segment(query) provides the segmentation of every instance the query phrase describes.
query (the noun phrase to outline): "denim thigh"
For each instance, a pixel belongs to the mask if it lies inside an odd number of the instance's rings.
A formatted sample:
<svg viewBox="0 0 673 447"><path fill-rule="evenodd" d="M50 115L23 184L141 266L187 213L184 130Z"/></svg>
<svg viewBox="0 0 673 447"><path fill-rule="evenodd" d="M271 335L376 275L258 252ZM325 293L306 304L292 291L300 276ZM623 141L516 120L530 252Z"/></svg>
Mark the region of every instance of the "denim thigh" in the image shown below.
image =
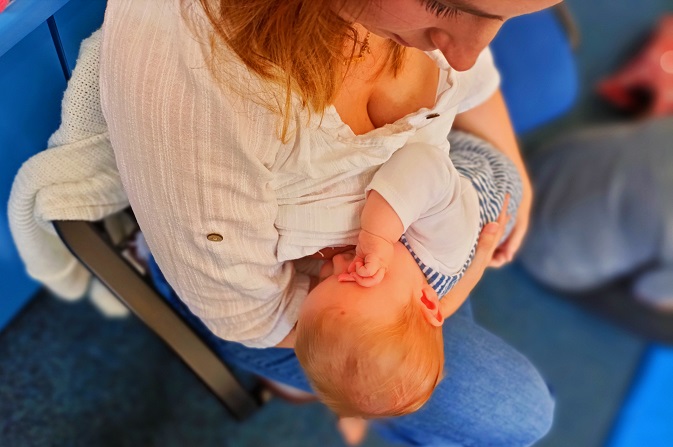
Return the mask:
<svg viewBox="0 0 673 447"><path fill-rule="evenodd" d="M473 320L469 300L457 312L446 320L443 326L445 349L445 376L429 401L419 411L406 416L375 421L372 426L390 441L416 446L446 446L513 447L530 445L545 434L550 428L554 404L548 389L538 373L526 358L495 336L479 326ZM150 271L157 289L167 300L209 344L224 361L233 366L308 391L310 387L303 371L292 349L278 348L256 349L218 338L195 316L177 296L163 276L154 260L150 258Z"/></svg>
<svg viewBox="0 0 673 447"><path fill-rule="evenodd" d="M443 327L445 358L445 375L428 402L414 414L375 422L381 435L391 440L414 446L511 447L532 445L549 431L553 420L554 400L547 385L533 365L522 355L498 337L476 324L471 317L456 313L447 319Z"/></svg>

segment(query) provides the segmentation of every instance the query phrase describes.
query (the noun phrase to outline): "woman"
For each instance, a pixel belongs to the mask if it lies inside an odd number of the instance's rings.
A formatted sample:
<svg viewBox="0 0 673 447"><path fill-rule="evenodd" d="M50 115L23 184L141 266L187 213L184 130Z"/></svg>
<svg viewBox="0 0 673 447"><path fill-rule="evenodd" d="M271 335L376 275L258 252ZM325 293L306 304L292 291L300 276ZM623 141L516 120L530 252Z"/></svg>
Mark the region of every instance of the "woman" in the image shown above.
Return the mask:
<svg viewBox="0 0 673 447"><path fill-rule="evenodd" d="M557 0L409 0L361 1L249 0L243 5L237 0L111 1L106 14L101 55L101 98L124 187L158 265L177 295L206 327L222 357L268 378L309 390L292 350L271 347L291 347L298 310L312 283L304 262L289 262L313 254L328 256L355 242L364 186L390 154L408 142L446 136L452 124L492 142L516 163L526 186L513 235L495 251L502 227L487 225L471 268L452 293L455 299L464 299L489 263L498 267L513 257L526 230L531 198L529 185L501 95L497 92L498 78L486 47L505 19L552 5ZM414 414L376 424L390 438L413 445L530 445L549 429L553 404L546 387L533 367L521 355L473 323L468 306L444 325L447 376L426 406Z"/></svg>

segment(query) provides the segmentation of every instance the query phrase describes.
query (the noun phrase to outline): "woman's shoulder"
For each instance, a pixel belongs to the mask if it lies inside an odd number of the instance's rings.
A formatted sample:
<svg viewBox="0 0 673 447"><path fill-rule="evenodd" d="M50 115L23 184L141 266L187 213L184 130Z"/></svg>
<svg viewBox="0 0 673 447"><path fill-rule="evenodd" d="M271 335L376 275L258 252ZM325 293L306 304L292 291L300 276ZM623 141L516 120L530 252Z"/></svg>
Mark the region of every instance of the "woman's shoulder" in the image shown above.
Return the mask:
<svg viewBox="0 0 673 447"><path fill-rule="evenodd" d="M249 175L272 165L282 144L277 135L277 116L255 102L255 98L233 88L225 88L213 77L208 66L203 41L198 39L186 25L177 0L164 0L173 7L158 5L156 0L131 1L119 0L110 3L103 31L100 80L101 103L120 170L129 179L150 170L165 173L167 178L182 176L189 169L194 169L196 178L204 178L232 168L226 164L236 160L239 175ZM237 84L247 89L256 88L245 70L237 70ZM167 182L170 188L180 188L180 184Z"/></svg>
<svg viewBox="0 0 673 447"><path fill-rule="evenodd" d="M215 59L211 50L211 27L197 2L185 2L181 0L146 0L140 2L131 0L121 0L110 3L106 12L101 47L101 73L102 87L108 79L124 83L129 87L133 85L137 93L142 94L145 89L211 89L213 98L233 103L239 107L254 107L255 103L268 102L274 92L248 69L233 52L223 47Z"/></svg>

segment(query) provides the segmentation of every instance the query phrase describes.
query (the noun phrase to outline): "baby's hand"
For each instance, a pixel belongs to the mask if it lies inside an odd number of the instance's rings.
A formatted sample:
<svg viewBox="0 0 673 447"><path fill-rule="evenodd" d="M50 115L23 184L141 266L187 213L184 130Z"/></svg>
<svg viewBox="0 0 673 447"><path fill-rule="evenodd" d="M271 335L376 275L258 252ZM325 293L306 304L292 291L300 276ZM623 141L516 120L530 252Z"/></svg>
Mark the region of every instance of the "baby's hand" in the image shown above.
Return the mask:
<svg viewBox="0 0 673 447"><path fill-rule="evenodd" d="M386 271L392 260L393 254L393 243L388 241L383 238L365 230L361 230L359 236L358 244L356 248L356 255L348 268L348 273L340 275L338 279L341 281L353 281L364 287L371 287L380 283L385 275Z"/></svg>

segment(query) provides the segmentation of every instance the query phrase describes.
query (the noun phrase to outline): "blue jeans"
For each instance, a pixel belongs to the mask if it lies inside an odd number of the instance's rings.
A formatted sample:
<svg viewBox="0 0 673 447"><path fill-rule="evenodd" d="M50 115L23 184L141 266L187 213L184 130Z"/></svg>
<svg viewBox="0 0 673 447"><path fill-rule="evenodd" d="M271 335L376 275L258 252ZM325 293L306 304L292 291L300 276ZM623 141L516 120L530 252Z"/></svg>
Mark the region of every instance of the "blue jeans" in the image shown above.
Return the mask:
<svg viewBox="0 0 673 447"><path fill-rule="evenodd" d="M609 125L588 129L559 138L545 147L530 162L533 185L536 194L529 232L519 258L530 273L541 282L562 290L581 292L602 286L626 275L632 275L633 295L654 305L668 302L673 294L673 174L673 151L670 143L673 136L673 116L624 124Z"/></svg>
<svg viewBox="0 0 673 447"><path fill-rule="evenodd" d="M544 381L526 358L500 339L476 324L473 319L469 302L465 302L460 310L446 320L443 326L446 364L445 376L428 402L415 413L400 417L374 421L373 426L385 439L411 446L478 447L508 447L529 446L546 434L552 423L554 402ZM308 391L310 387L302 369L292 349L274 348L261 349L251 348L216 337L180 300L166 281L155 262L150 259L150 270L155 284L162 295L199 332L226 363L265 377Z"/></svg>

